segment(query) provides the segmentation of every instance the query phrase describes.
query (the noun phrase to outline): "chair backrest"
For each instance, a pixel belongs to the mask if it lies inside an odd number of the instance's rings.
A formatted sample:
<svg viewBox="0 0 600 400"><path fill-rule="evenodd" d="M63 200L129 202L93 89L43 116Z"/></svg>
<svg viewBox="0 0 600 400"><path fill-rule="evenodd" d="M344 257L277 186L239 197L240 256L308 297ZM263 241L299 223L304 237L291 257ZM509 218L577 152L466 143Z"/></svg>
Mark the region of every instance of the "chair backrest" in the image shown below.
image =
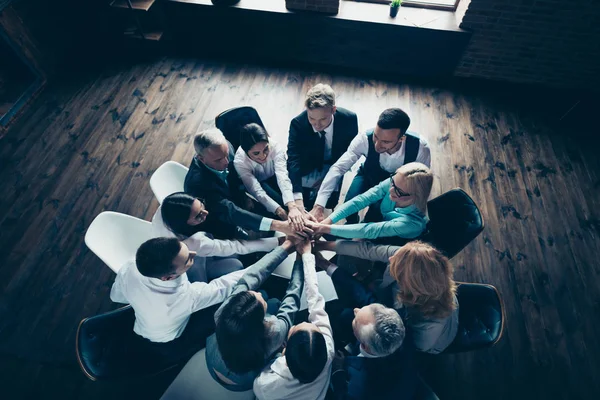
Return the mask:
<svg viewBox="0 0 600 400"><path fill-rule="evenodd" d="M146 241L154 237L151 223L128 215L115 212L107 211L100 214L93 220L85 235L85 242L89 249L93 251L104 263L116 273L125 262L135 259L136 252L140 245Z"/></svg>
<svg viewBox="0 0 600 400"><path fill-rule="evenodd" d="M184 192L184 184L185 178L189 169L177 162L173 161L167 161L158 168L152 175L150 179L150 186L158 202L162 204L164 198L173 193L178 192Z"/></svg>
<svg viewBox="0 0 600 400"><path fill-rule="evenodd" d="M469 195L460 188L455 188L429 201L427 205L429 218L430 220L427 226L427 233L423 236L422 240L427 241L446 254L447 258L452 258L481 233L484 227L483 219L479 209Z"/></svg>
<svg viewBox="0 0 600 400"><path fill-rule="evenodd" d="M242 106L229 109L219 114L215 119L215 126L222 131L227 140L232 144L236 151L240 144L240 128L249 123L256 123L264 128L264 125L257 111L253 107L247 106Z"/></svg>
<svg viewBox="0 0 600 400"><path fill-rule="evenodd" d="M503 332L505 321L505 313L503 301L499 293L495 287L487 284L465 283L460 283L457 289L457 295L459 306L459 326L457 335L453 342L443 353L453 353L469 351L492 346L500 340Z"/></svg>
<svg viewBox="0 0 600 400"><path fill-rule="evenodd" d="M163 359L146 346L146 341L133 332L135 317L134 310L129 306L121 308L104 314L84 319L80 322L76 338L76 353L79 364L85 375L92 380L128 379L133 377L146 376L158 373L177 365L178 361Z"/></svg>
<svg viewBox="0 0 600 400"><path fill-rule="evenodd" d="M255 398L252 390L241 392L230 391L224 388L212 378L207 367L205 349L201 349L191 358L168 388L161 398L161 400L251 400Z"/></svg>

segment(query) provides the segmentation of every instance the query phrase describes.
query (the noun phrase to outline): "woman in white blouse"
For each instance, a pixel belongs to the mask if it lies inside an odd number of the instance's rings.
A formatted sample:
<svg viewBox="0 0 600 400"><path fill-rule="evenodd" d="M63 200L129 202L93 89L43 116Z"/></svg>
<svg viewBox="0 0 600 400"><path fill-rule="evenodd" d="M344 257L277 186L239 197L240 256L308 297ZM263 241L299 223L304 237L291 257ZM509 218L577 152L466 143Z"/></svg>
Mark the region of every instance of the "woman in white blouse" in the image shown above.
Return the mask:
<svg viewBox="0 0 600 400"><path fill-rule="evenodd" d="M194 282L198 278L205 278L204 281L209 281L214 278L243 268L242 262L233 256L258 252L268 252L275 248L283 238L268 238L256 240L223 240L215 239L209 234L201 230L209 213L202 201L188 194L182 192L178 192L170 195L165 198L153 217L152 221L154 237L175 237L186 244L190 251L196 251L195 265L188 273L189 280Z"/></svg>
<svg viewBox="0 0 600 400"><path fill-rule="evenodd" d="M237 172L249 193L256 198L258 202L264 206L268 212L272 213L282 220L289 220L296 230L302 230L304 223L304 215L297 207L294 201L291 182L288 175L285 150L272 141L263 127L255 123L250 123L241 128L240 137L240 146L235 153L234 165ZM284 206L288 209L286 213Z"/></svg>

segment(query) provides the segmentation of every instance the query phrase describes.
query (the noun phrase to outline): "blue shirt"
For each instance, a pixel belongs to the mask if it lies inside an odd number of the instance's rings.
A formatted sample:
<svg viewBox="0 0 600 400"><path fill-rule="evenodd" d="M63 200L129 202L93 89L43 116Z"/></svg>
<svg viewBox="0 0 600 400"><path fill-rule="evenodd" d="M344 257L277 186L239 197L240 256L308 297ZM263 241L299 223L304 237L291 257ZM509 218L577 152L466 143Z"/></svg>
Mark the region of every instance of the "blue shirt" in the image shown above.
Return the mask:
<svg viewBox="0 0 600 400"><path fill-rule="evenodd" d="M340 220L361 210L381 200L380 210L384 221L379 222L344 225L331 225L331 235L347 238L361 238L372 239L395 236L411 239L420 236L425 229L428 219L414 204L407 207L398 207L389 197L390 181L386 179L366 192L345 203L329 216L334 224Z"/></svg>

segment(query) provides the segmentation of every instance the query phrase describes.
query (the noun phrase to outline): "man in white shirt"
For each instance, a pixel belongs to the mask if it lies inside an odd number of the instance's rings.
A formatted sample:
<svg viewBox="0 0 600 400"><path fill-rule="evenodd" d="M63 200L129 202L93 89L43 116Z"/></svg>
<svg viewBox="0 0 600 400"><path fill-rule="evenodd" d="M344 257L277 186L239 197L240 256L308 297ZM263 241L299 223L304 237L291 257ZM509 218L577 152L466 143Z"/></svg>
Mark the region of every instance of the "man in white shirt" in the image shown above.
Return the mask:
<svg viewBox="0 0 600 400"><path fill-rule="evenodd" d="M346 195L345 202L353 198L386 179L400 167L405 164L416 161L430 167L431 161L430 150L426 141L415 134L407 131L410 124L410 118L404 111L398 108L391 108L383 111L380 115L375 128L356 136L352 141L348 149L330 168L321 185L311 214L319 221L324 220L324 210L331 194L339 189L343 175L363 156L367 158L359 170ZM356 214L346 218L349 223L359 222Z"/></svg>
<svg viewBox="0 0 600 400"><path fill-rule="evenodd" d="M188 326L191 315L199 310L221 303L229 296L233 287L243 274L242 270L225 275L208 282L189 282L186 272L194 265L195 252L189 250L187 246L175 238L155 238L147 241L141 245L136 254L136 261L127 263L119 270L111 291L110 298L115 302L130 304L135 312L134 332L148 341L167 346L171 350L191 355L190 344L198 349L204 346L204 341L214 328L212 313L192 327ZM191 338L182 341L182 336Z"/></svg>

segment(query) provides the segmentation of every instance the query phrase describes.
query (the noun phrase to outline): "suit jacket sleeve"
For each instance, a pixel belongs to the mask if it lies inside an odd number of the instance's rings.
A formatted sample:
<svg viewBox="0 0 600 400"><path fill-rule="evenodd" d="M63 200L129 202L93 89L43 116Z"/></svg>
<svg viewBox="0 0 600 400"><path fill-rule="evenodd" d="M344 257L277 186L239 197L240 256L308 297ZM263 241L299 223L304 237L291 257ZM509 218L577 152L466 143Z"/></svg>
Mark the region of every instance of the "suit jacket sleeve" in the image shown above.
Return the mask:
<svg viewBox="0 0 600 400"><path fill-rule="evenodd" d="M377 303L377 300L374 294L366 289L355 279L342 268L337 268L335 272L330 276L335 286L336 290L343 290L353 302L352 307L355 308L360 308L370 304Z"/></svg>
<svg viewBox="0 0 600 400"><path fill-rule="evenodd" d="M290 281L287 288L286 293L281 302L281 304L277 313L277 318L286 323L285 336L287 338L287 333L294 323L295 315L300 306L300 301L303 289L304 279L304 268L301 260L297 260L294 265Z"/></svg>
<svg viewBox="0 0 600 400"><path fill-rule="evenodd" d="M243 209L230 200L224 198L213 205L213 210L208 211L216 213L218 219L226 223L244 228L250 230L259 231L263 217Z"/></svg>
<svg viewBox="0 0 600 400"><path fill-rule="evenodd" d="M254 290L258 289L262 284L288 255L286 252L280 245L257 262L243 271L243 275L234 287L230 295L215 313L215 321L217 321L224 307L234 295L243 291Z"/></svg>
<svg viewBox="0 0 600 400"><path fill-rule="evenodd" d="M290 125L288 145L287 153L288 157L288 169L289 175L292 185L293 192L296 193L302 192L302 183L301 160L300 145L301 147L300 138L300 129L299 122L294 119Z"/></svg>

